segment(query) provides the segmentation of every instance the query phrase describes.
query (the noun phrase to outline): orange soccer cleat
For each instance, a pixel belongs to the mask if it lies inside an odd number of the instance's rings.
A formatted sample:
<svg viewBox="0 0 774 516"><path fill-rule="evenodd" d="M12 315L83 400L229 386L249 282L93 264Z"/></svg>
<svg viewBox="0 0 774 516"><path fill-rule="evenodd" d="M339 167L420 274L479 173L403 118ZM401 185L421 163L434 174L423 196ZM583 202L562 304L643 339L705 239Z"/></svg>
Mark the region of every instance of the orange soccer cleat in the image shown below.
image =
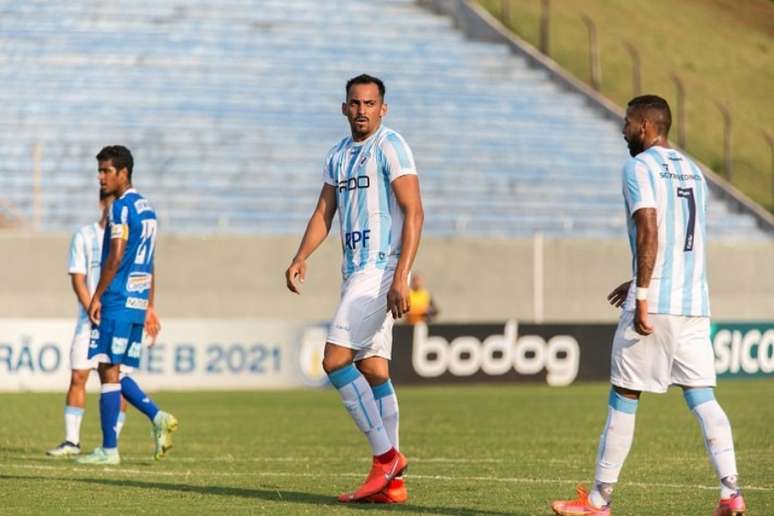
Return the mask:
<svg viewBox="0 0 774 516"><path fill-rule="evenodd" d="M390 483L393 479L406 469L407 461L404 455L398 451L395 451L394 455L387 463L381 463L375 456L368 476L365 481L355 492L342 494L338 497L338 501L344 503L359 501L383 491Z"/></svg>
<svg viewBox="0 0 774 516"><path fill-rule="evenodd" d="M744 500L741 494L737 492L737 494L725 499L721 498L717 507L713 513L713 516L743 516L746 512L746 508Z"/></svg>
<svg viewBox="0 0 774 516"><path fill-rule="evenodd" d="M386 504L394 504L405 503L408 498L407 490L403 478L394 478L384 490L362 500L364 502Z"/></svg>
<svg viewBox="0 0 774 516"><path fill-rule="evenodd" d="M576 490L578 498L573 500L565 501L556 501L552 503L552 508L555 513L560 516L610 516L611 512L609 505L602 508L598 508L591 504L588 498L588 491L584 485L577 485Z"/></svg>

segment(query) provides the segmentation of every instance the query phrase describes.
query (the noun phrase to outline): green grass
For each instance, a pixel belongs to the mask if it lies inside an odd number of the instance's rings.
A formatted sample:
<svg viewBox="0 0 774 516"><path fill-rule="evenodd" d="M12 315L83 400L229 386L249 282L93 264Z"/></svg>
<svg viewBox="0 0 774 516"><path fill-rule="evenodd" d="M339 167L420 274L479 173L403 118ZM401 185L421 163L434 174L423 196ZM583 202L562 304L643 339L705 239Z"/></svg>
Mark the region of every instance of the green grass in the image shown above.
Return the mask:
<svg viewBox="0 0 774 516"><path fill-rule="evenodd" d="M591 0L551 0L550 56L576 77L589 82L588 34L580 16L589 15L597 25L602 68L601 92L623 107L632 96L631 59L623 44L627 42L637 47L641 55L643 92L661 94L675 107L676 98L675 87L669 76L674 73L681 77L686 86L686 149L719 173L723 173L722 117L715 104L716 100L727 105L733 116L733 184L762 205L774 211L772 160L771 149L760 133L766 129L774 138L774 103L771 99L774 79L774 4L766 0ZM541 0L510 0L510 18L505 20L508 27L534 46L538 47ZM482 5L497 16L501 15L501 0L478 0ZM676 123L671 136L677 140Z"/></svg>
<svg viewBox="0 0 774 516"><path fill-rule="evenodd" d="M457 515L548 514L550 500L572 495L575 483L592 478L596 443L606 415L607 385L591 384L563 388L535 386L400 388L402 448L412 462L407 480L411 497L409 505L388 507L337 505L334 495L354 487L367 472L369 449L338 401L335 391L160 393L154 398L180 418L181 428L169 457L154 464L148 422L138 412L130 412L122 439L122 466L109 468L79 466L66 459L48 459L42 452L62 439L62 394L2 394L3 422L0 428L0 514L104 513L199 514L346 514L381 513ZM615 496L616 514L709 515L717 500L716 481L705 454L698 426L676 389L664 396L647 395L640 404L635 442ZM774 514L774 442L770 434L774 421L774 381L723 381L717 392L733 424L741 477L751 514ZM85 448L98 444L99 435L96 395L89 398L82 436Z"/></svg>

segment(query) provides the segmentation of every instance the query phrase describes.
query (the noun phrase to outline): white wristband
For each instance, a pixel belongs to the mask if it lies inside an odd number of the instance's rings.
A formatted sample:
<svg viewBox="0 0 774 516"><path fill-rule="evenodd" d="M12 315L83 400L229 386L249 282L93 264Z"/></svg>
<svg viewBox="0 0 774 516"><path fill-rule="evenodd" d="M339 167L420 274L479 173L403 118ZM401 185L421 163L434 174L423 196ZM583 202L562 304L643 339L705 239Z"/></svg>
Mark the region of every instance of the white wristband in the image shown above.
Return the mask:
<svg viewBox="0 0 774 516"><path fill-rule="evenodd" d="M636 294L635 296L636 300L647 300L648 298L648 288L638 287L636 287Z"/></svg>

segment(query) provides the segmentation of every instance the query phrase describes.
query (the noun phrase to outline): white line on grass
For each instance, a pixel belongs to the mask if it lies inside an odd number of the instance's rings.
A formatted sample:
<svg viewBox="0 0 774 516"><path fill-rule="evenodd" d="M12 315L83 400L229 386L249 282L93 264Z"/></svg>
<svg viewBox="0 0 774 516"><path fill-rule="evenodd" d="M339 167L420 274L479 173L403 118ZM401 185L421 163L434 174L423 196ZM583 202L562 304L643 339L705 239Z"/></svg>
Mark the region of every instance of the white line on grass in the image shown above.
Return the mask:
<svg viewBox="0 0 774 516"><path fill-rule="evenodd" d="M200 458L192 457L175 457L174 462L180 462L201 463L205 462L228 463L245 463L278 462L299 463L320 462L341 461L345 460L350 462L354 460L362 462L371 462L371 458L316 457L258 457L238 458L230 456L224 456L222 457L204 457ZM500 464L508 462L503 459L476 459L454 458L430 458L412 457L410 462L427 463L449 463L472 464ZM41 459L42 455L22 455L24 456L16 456L21 459L30 460L37 460ZM53 461L58 459L49 459Z"/></svg>
<svg viewBox="0 0 774 516"><path fill-rule="evenodd" d="M2 467L44 471L57 471L81 474L95 472L130 475L151 475L171 477L184 477L188 478L200 476L213 477L293 477L316 478L331 476L361 478L363 473L337 473L325 474L294 472L272 472L268 471L254 472L215 472L209 471L203 472L187 470L178 472L118 467L107 467L103 468L91 466L73 467L68 466L62 467L43 465L19 464L2 464ZM426 480L460 482L489 482L531 484L564 484L575 485L583 482L579 480L561 479L549 479L514 477L470 476L458 476L410 474L406 476L411 480ZM718 485L682 484L666 483L624 482L623 485L648 489L657 488L682 490L683 489L718 490ZM774 486L760 486L744 485L742 490L751 491L774 492ZM51 478L51 480L68 480L68 478Z"/></svg>

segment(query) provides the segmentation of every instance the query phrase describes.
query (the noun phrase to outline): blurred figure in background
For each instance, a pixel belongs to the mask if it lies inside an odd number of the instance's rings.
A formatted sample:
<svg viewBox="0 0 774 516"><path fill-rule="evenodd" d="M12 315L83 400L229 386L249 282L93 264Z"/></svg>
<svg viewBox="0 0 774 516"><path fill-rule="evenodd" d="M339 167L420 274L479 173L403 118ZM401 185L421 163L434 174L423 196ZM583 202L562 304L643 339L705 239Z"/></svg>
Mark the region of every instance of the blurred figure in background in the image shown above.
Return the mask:
<svg viewBox="0 0 774 516"><path fill-rule="evenodd" d="M406 317L407 324L413 325L419 322L431 323L440 312L435 304L431 294L425 287L425 280L423 275L417 272L412 274L409 297L410 301L410 307Z"/></svg>

